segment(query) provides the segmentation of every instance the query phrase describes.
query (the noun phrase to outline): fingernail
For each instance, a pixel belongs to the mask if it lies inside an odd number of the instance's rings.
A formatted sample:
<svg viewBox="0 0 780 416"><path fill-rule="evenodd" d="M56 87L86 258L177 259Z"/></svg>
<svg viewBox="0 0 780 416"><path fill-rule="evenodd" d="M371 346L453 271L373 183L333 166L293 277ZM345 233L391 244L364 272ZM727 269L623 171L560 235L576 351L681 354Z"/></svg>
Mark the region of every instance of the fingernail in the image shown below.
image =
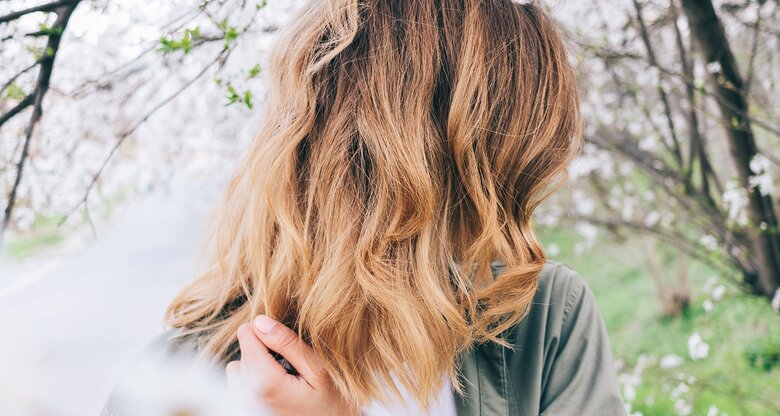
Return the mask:
<svg viewBox="0 0 780 416"><path fill-rule="evenodd" d="M277 324L277 322L267 316L263 315L258 315L254 320L254 325L256 329L262 333L268 333L272 331Z"/></svg>

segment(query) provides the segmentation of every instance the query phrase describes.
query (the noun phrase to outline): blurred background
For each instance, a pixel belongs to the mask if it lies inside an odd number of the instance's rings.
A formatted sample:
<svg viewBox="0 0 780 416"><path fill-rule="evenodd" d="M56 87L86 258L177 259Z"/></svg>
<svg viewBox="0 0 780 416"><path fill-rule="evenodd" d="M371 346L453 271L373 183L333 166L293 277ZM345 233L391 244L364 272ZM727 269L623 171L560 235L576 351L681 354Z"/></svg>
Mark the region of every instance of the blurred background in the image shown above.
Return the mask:
<svg viewBox="0 0 780 416"><path fill-rule="evenodd" d="M0 0L0 405L2 415L96 415L113 384L142 347L163 330L162 315L169 300L196 272L207 219L230 173L262 123L265 95L264 53L302 2L294 0ZM549 257L569 264L584 276L594 291L609 330L626 406L632 415L780 415L780 238L777 182L780 172L780 5L777 0L547 0L544 4L565 30L581 80L587 143L570 168L571 181L537 212L536 223Z"/></svg>

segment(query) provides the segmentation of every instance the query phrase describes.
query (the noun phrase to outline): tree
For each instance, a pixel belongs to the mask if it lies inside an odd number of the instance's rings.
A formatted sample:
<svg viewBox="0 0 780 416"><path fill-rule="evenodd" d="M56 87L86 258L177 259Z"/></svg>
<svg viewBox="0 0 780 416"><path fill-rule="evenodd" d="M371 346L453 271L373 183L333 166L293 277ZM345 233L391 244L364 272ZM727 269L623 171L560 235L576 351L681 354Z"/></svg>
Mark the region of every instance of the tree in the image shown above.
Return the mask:
<svg viewBox="0 0 780 416"><path fill-rule="evenodd" d="M32 13L41 12L56 14L56 19L51 27L41 25L40 30L25 35L36 37L41 36L47 38L44 50L34 64L17 74L0 89L0 93L12 86L15 79L26 72L38 67L38 75L33 91L22 99L13 107L0 116L0 128L8 121L21 113L28 107L32 106L32 112L25 131L21 153L15 169L15 177L4 208L2 222L0 222L0 249L2 245L2 237L9 224L28 157L34 130L43 113L43 101L49 89L50 82L61 40L71 16L82 0L60 0L10 13L0 17L0 24L8 23Z"/></svg>
<svg viewBox="0 0 780 416"><path fill-rule="evenodd" d="M194 3L188 0L138 4L132 7L104 0L83 1L57 0L30 7L28 1L13 0L0 3L0 167L0 205L3 209L0 246L6 230L23 230L40 216L57 218L60 223L86 218L91 225L94 211L102 209L120 194L145 191L149 182L159 182L177 169L191 169L185 162L194 154L203 154L205 149L221 160L208 162L216 164L235 159L240 149L237 127L255 118L248 116L258 98L262 78L261 51L257 47L285 20L284 7L293 7L295 2L264 14L266 1L205 0ZM170 139L146 145L155 134L166 134ZM200 140L193 135L207 131L213 135L209 140ZM98 37L83 36L100 30ZM193 105L200 105L200 113L193 112ZM139 39L137 27L145 28ZM179 163L169 163L175 155ZM234 110L240 104L245 112ZM243 143L252 137L242 135Z"/></svg>
<svg viewBox="0 0 780 416"><path fill-rule="evenodd" d="M780 241L773 188L778 160L775 143L780 137L777 127L777 73L771 69L776 50L757 47L764 41L776 45L774 4L769 2L725 3L722 8L732 20L724 24L709 0L661 1L633 1L603 7L599 0L594 0L589 8L578 11L578 22L594 22L600 30L573 28L573 39L584 58L583 66L589 82L584 108L588 118L586 129L589 142L582 157L573 167L574 176L588 179L578 184L589 188L588 194L569 199L572 220L597 225L617 234L624 230L650 234L678 249L682 253L713 265L729 276L736 269L742 276L741 282L747 291L771 298L780 286ZM737 68L738 56L746 62L748 72L742 76ZM742 46L736 55L731 49L731 40ZM582 203L583 198L593 199L596 203Z"/></svg>
<svg viewBox="0 0 780 416"><path fill-rule="evenodd" d="M721 115L733 163L738 175L740 185L747 191L749 202L747 210L750 221L748 231L756 259L757 278L748 277L747 283L758 293L771 297L780 285L780 231L771 193L761 187L761 184L751 185L751 162L759 154L752 128L746 88L722 24L716 13L711 0L682 0L682 6L688 19L692 34L698 43L702 51L701 57L708 66L713 66L719 70L709 71L709 78L715 89L716 99Z"/></svg>

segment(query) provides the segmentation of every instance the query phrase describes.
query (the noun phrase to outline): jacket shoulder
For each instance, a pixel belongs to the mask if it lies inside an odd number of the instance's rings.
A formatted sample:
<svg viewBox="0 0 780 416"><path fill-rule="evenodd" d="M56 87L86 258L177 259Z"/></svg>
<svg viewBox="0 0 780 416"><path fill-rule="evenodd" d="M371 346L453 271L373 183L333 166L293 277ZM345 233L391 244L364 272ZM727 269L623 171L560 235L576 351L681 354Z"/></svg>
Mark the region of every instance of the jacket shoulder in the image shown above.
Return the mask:
<svg viewBox="0 0 780 416"><path fill-rule="evenodd" d="M509 385L515 405L522 410L518 414L564 415L626 415L616 378L607 332L592 292L581 275L565 263L547 261L538 277L538 288L528 314L523 320L508 331L505 338L514 348L503 350L508 372Z"/></svg>
<svg viewBox="0 0 780 416"><path fill-rule="evenodd" d="M548 261L544 266L538 277L538 286L534 301L535 305L545 306L553 312L557 312L562 321L566 320L576 302L583 296L589 293L590 291L583 277L570 266L562 262Z"/></svg>
<svg viewBox="0 0 780 416"><path fill-rule="evenodd" d="M589 311L581 310L583 304L588 305L593 299L593 295L582 276L566 263L554 261L547 261L538 276L538 285L531 305L525 318L519 322L505 333L505 339L511 343L524 345L529 348L531 344L536 344L533 349L542 348L551 341L555 342L559 337L573 322L579 314ZM499 274L503 265L499 263L493 263L494 273Z"/></svg>
<svg viewBox="0 0 780 416"><path fill-rule="evenodd" d="M550 319L550 314L563 319L567 316L577 299L590 291L582 276L566 263L547 260L537 278L538 284L531 309L529 313L529 319L542 315ZM499 276L505 266L502 262L495 262L490 265L494 276Z"/></svg>

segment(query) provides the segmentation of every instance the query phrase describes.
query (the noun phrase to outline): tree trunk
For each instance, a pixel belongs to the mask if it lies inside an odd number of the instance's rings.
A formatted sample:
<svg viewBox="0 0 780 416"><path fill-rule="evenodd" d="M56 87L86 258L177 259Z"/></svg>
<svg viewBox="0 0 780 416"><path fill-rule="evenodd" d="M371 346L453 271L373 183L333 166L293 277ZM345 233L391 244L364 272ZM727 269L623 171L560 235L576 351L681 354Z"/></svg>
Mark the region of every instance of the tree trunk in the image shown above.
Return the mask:
<svg viewBox="0 0 780 416"><path fill-rule="evenodd" d="M750 187L749 180L751 175L750 162L757 154L757 148L750 121L744 85L722 24L716 13L711 0L682 0L682 7L689 23L691 34L699 45L708 70L708 76L714 87L717 104L720 110L732 160L736 169L741 186L748 192L749 203L747 207L747 214L750 221L749 233L753 248L757 275L757 279L748 279L747 283L758 293L771 297L780 285L780 234L771 194L762 195L760 187Z"/></svg>

